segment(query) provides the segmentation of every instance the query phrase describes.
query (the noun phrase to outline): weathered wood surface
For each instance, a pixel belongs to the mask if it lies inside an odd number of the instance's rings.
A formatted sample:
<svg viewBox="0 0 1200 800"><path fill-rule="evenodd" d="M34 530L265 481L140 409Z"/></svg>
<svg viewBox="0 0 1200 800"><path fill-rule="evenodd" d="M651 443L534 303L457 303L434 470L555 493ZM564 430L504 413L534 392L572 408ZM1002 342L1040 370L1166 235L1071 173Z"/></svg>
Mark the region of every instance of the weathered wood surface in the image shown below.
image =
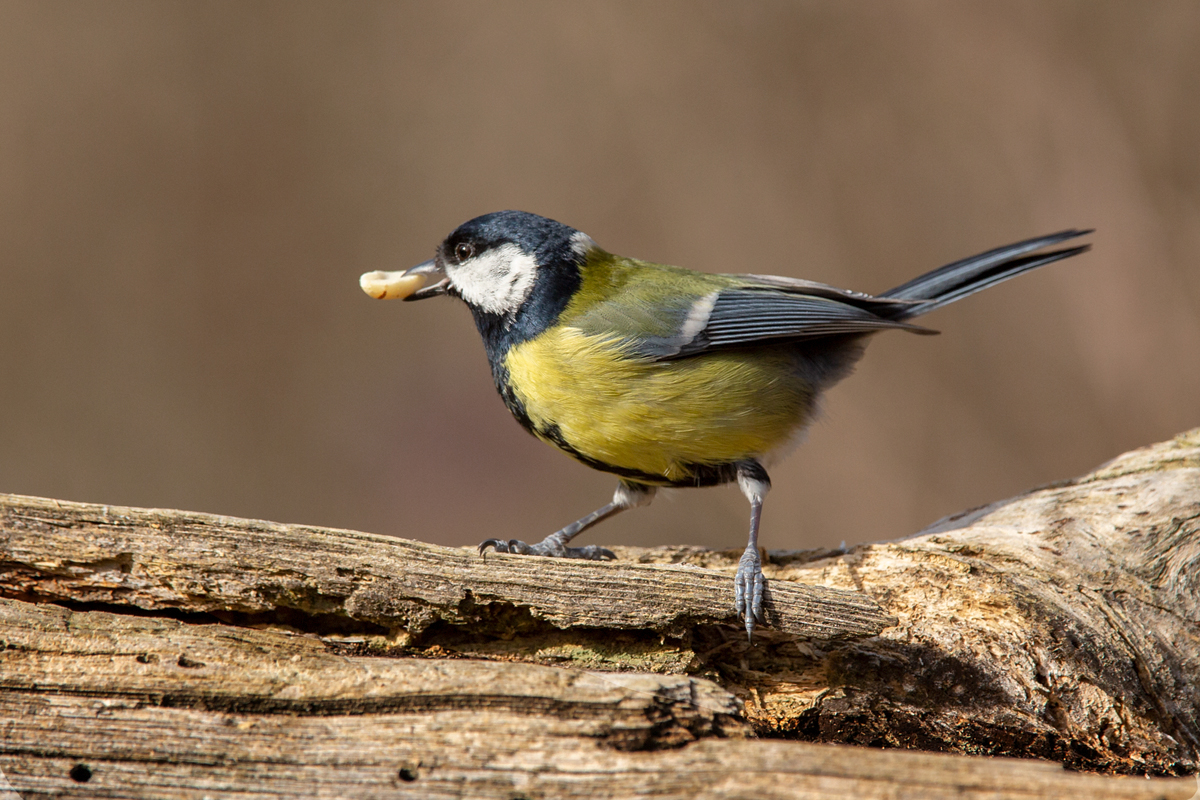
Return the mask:
<svg viewBox="0 0 1200 800"><path fill-rule="evenodd" d="M699 626L739 626L732 606L732 581L728 576L691 566L533 558L493 553L484 558L472 548L449 548L373 534L176 511L95 505L0 494L0 594L34 600L101 603L149 610L238 615L244 620L264 614L277 623L283 613L304 629L383 633L412 642L437 625L504 633L531 630L599 629L676 635ZM763 605L772 629L804 638L869 637L893 622L874 601L858 592L782 581L772 587Z"/></svg>
<svg viewBox="0 0 1200 800"><path fill-rule="evenodd" d="M772 630L750 647L728 611L729 578L740 552L619 548L617 565L491 556L362 534L167 511L108 508L8 496L0 503L0 702L0 768L23 796L132 797L688 797L1192 797L1196 782L1106 778L1065 773L1055 764L920 754L745 738L754 735L984 754L1038 756L1101 772L1183 775L1197 772L1200 690L1200 434L1200 430L1126 455L1090 475L943 521L913 539L834 552L774 553L763 566L772 582ZM68 773L87 763L92 779L80 785Z"/></svg>
<svg viewBox="0 0 1200 800"><path fill-rule="evenodd" d="M788 696L765 697L747 708L750 718L799 719L813 738L965 752L1041 756L1086 769L1183 775L1197 772L1200 743L1200 432L1200 428L1166 443L1128 453L1087 476L944 520L917 537L893 543L865 546L836 557L780 564L774 577L859 589L876 598L900 623L877 638L828 650L818 673L826 684Z"/></svg>
<svg viewBox="0 0 1200 800"><path fill-rule="evenodd" d="M491 661L345 656L331 653L313 636L0 600L5 646L0 684L0 768L21 797L124 798L505 798L699 797L772 799L779 798L1037 798L1086 797L1101 800L1184 800L1195 785L1188 779L1107 778L1071 773L1046 762L975 758L754 739L734 697L709 681L685 676L595 672Z"/></svg>

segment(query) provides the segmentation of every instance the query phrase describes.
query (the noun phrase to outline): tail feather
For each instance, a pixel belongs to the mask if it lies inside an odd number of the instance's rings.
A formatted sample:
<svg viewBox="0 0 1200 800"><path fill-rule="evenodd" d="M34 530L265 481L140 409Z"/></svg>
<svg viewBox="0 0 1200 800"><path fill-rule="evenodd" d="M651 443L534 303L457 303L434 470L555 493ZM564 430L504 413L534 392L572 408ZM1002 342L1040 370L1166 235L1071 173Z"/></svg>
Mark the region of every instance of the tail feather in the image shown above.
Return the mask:
<svg viewBox="0 0 1200 800"><path fill-rule="evenodd" d="M880 297L912 301L922 301L896 308L895 319L906 319L919 316L1028 271L1090 250L1090 244L1037 254L1032 254L1037 250L1091 233L1093 231L1072 229L995 249L936 269L883 293Z"/></svg>

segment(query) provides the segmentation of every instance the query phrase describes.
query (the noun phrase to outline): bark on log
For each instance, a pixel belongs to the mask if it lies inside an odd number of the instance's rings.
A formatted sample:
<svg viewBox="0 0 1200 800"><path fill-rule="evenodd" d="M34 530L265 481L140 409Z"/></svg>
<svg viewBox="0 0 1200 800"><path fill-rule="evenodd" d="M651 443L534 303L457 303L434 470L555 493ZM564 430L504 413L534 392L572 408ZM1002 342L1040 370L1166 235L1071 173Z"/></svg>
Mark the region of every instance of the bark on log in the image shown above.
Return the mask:
<svg viewBox="0 0 1200 800"><path fill-rule="evenodd" d="M0 496L0 738L0 770L22 797L757 797L1192 797L1195 780L1111 778L1067 773L1054 764L764 740L755 736L998 755L1036 756L1095 771L1176 775L1196 773L1200 710L1200 431L1125 455L1090 475L942 521L916 538L834 552L770 553L770 630L750 648L728 609L728 580L740 552L618 549L621 562L599 564L473 553L357 533L190 514Z"/></svg>

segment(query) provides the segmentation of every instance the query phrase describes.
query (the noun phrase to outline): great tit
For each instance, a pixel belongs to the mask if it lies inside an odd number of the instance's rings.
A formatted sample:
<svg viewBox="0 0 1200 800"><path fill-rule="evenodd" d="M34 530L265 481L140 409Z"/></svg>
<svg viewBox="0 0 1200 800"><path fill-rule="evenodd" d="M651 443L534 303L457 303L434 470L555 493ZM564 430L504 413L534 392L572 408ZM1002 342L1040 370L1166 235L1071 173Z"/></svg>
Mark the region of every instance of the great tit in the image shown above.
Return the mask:
<svg viewBox="0 0 1200 800"><path fill-rule="evenodd" d="M811 421L822 392L849 374L871 334L892 328L926 335L936 332L910 323L912 319L1029 270L1084 252L1089 245L1042 251L1092 231L1068 230L1002 247L944 266L876 296L789 277L705 273L613 255L599 247L587 234L550 219L522 211L500 211L464 222L439 245L434 258L406 271L366 273L359 282L373 297L415 300L447 294L466 302L482 337L496 387L507 408L527 431L590 467L617 475L618 485L611 502L535 544L488 539L478 549L512 553L590 559L614 559L612 551L598 546L568 547L577 534L624 510L650 503L658 487L703 487L735 481L751 504L749 539L735 576L734 606L750 637L762 613L764 582L757 540L762 503L771 485L764 465L788 448Z"/></svg>

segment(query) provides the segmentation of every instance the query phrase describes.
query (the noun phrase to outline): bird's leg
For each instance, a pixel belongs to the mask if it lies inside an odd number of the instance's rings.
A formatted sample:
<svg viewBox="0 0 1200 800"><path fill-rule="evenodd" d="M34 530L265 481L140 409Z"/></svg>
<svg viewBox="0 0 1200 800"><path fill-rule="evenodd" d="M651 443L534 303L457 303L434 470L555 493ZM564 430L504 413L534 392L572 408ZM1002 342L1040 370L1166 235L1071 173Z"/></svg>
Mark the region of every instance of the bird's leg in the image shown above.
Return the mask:
<svg viewBox="0 0 1200 800"><path fill-rule="evenodd" d="M615 554L608 549L594 545L576 548L567 547L568 543L581 532L624 510L648 504L655 494L655 487L621 481L611 502L547 537L540 542L531 545L519 540L507 540L489 539L478 545L481 555L490 547L498 552L596 560L616 558Z"/></svg>
<svg viewBox="0 0 1200 800"><path fill-rule="evenodd" d="M751 641L756 622L765 622L762 610L762 601L766 582L761 567L761 559L758 547L758 534L763 500L770 488L770 480L764 468L756 460L738 463L737 478L739 486L751 505L750 529L748 543L744 553L740 560L735 577L735 611L744 618L746 631Z"/></svg>

